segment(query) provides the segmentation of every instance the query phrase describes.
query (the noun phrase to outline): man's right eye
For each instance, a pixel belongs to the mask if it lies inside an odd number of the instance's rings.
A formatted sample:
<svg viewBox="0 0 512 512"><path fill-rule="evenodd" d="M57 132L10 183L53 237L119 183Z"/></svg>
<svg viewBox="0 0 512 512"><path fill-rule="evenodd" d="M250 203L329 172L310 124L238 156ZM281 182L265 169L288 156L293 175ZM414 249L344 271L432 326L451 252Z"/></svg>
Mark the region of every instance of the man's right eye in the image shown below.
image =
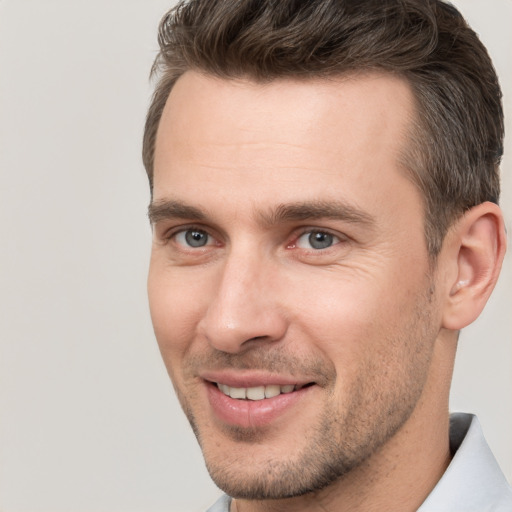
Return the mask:
<svg viewBox="0 0 512 512"><path fill-rule="evenodd" d="M212 244L213 240L208 233L202 230L198 229L188 229L179 232L174 235L174 239L178 244L186 247L195 248L199 248L207 246Z"/></svg>

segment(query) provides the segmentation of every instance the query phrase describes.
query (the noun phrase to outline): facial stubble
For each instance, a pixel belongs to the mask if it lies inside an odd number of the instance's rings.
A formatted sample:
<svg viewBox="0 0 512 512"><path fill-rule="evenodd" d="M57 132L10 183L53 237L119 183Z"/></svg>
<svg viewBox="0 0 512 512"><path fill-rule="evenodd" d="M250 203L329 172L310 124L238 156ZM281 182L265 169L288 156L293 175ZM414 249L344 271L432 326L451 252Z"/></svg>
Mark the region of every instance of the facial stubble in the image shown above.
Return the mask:
<svg viewBox="0 0 512 512"><path fill-rule="evenodd" d="M334 390L337 379L343 379L343 375L338 375L333 365L323 360L304 362L298 366L318 369L322 367L324 401L325 405L312 426L300 433L306 442L293 453L287 453L287 457L269 455L250 461L244 459L248 447L267 453L271 452L265 444L273 439L262 429L227 427L218 436L226 436L230 444L239 444L236 457L217 455L210 448L213 444L221 446L220 438L212 440L212 433L205 434L205 428L197 418L188 399L176 388L179 399L202 449L208 471L216 485L234 498L254 500L291 498L317 492L329 486L363 464L381 449L406 423L421 398L432 356L432 351L437 332L432 323L431 313L434 291L431 287L416 305L413 314L408 313L409 323L379 344L375 352L366 358L357 378L346 394L346 403L337 403ZM263 358L265 362L253 354L252 362L232 365L265 368L271 365L274 370L288 361L288 371L295 366L294 358L281 353L274 357L268 351Z"/></svg>

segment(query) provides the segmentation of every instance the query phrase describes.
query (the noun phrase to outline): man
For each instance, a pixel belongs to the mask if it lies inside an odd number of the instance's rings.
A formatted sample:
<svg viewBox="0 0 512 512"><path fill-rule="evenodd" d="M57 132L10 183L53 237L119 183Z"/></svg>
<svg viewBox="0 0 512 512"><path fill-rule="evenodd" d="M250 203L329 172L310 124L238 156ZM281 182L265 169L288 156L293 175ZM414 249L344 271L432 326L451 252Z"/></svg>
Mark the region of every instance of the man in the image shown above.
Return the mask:
<svg viewBox="0 0 512 512"><path fill-rule="evenodd" d="M201 446L211 478L227 493L210 511L333 510L453 511L512 510L512 492L485 443L476 418L469 415L448 416L448 396L459 331L478 317L496 283L505 251L505 229L498 201L503 125L500 88L487 52L455 8L440 1L398 0L375 1L201 0L182 3L162 20L159 37L161 50L155 66L161 75L148 115L144 139L144 161L153 194L149 210L154 236L148 286L152 318L159 346L180 401Z"/></svg>

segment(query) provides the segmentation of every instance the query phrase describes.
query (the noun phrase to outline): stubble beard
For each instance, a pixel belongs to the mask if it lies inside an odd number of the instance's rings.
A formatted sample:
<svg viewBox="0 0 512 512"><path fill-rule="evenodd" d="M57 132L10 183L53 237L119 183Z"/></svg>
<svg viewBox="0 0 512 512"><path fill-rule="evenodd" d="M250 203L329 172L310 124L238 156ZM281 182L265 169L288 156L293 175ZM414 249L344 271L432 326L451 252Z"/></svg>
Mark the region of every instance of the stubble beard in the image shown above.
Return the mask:
<svg viewBox="0 0 512 512"><path fill-rule="evenodd" d="M374 355L369 357L360 377L354 382L346 396L349 400L343 404L327 401L314 426L304 433L305 442L296 452L287 454L287 458L269 456L255 460L244 460L245 448L249 445L257 446L266 442L265 434L256 429L231 428L228 433L231 441L239 443L240 455L236 457L225 456L218 447L211 448L216 441L206 437L185 396L180 396L180 401L201 447L210 476L219 488L234 498L256 500L292 498L321 491L362 465L399 431L411 415L420 399L427 378L435 334L431 324L431 299L434 291L430 289L429 298L417 306L408 324L392 339L386 341L382 346L402 348L406 353L405 357L398 350L399 360L383 373L382 366L394 362L383 352L384 361Z"/></svg>

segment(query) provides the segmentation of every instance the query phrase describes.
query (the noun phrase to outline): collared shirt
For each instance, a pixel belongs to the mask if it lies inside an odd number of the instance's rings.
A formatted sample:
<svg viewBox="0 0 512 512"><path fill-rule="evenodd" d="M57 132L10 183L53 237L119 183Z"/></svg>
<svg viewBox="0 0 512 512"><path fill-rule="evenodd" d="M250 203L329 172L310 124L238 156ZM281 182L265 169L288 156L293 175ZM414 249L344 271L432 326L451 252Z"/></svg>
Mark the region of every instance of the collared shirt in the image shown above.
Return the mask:
<svg viewBox="0 0 512 512"><path fill-rule="evenodd" d="M491 451L484 437L479 421L474 415L458 413L450 416L450 446L453 457L451 462L441 479L417 512L512 512L512 490Z"/></svg>
<svg viewBox="0 0 512 512"><path fill-rule="evenodd" d="M476 416L469 414L457 413L450 416L450 447L453 457L451 462L443 476L417 512L512 512L512 490L485 440L480 424ZM231 498L224 495L206 512L229 512Z"/></svg>

